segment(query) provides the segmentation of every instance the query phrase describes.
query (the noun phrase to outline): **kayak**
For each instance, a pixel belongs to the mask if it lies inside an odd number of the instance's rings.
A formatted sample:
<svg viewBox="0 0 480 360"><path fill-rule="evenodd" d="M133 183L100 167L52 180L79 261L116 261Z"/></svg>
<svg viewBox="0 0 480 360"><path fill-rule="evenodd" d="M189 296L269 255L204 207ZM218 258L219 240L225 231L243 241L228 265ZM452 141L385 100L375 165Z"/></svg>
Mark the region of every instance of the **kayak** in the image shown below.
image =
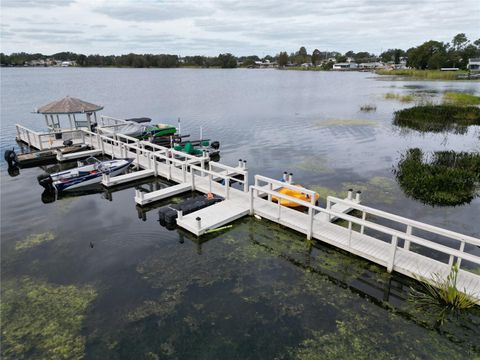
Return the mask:
<svg viewBox="0 0 480 360"><path fill-rule="evenodd" d="M117 159L104 161L100 161L93 157L91 157L86 160L86 164L72 169L50 174L44 174L37 177L38 183L48 191L63 191L75 189L82 187L102 182L102 174L108 174L111 176L115 176L120 174L127 170L133 159Z"/></svg>
<svg viewBox="0 0 480 360"><path fill-rule="evenodd" d="M301 200L308 202L312 201L311 200L310 196L301 192L302 191L298 191L288 188L282 188L278 190L279 193L300 199ZM272 200L276 202L280 200L280 204L287 207L299 207L303 205L301 205L295 202L285 199L280 199L276 196L272 196ZM317 193L315 193L315 200L316 202L319 198L321 196ZM300 188L305 188L301 185L294 185Z"/></svg>

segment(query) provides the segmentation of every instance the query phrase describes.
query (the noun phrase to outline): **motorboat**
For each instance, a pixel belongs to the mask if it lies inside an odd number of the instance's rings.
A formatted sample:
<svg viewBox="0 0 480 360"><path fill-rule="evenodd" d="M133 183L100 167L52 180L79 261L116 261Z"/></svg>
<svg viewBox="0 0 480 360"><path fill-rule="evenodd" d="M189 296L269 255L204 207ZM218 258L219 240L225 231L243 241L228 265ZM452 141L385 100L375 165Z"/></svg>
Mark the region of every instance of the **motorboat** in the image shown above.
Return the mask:
<svg viewBox="0 0 480 360"><path fill-rule="evenodd" d="M142 140L153 140L156 138L174 135L177 131L176 127L171 125L165 124L157 124L153 125L146 123L138 123L134 121L129 121L128 123L120 125L115 128L115 132Z"/></svg>
<svg viewBox="0 0 480 360"><path fill-rule="evenodd" d="M127 170L133 159L117 159L101 161L93 157L89 157L84 164L75 168L50 174L43 174L37 177L39 184L47 190L50 191L66 191L102 182L102 174L108 174L111 176L115 176L120 174Z"/></svg>

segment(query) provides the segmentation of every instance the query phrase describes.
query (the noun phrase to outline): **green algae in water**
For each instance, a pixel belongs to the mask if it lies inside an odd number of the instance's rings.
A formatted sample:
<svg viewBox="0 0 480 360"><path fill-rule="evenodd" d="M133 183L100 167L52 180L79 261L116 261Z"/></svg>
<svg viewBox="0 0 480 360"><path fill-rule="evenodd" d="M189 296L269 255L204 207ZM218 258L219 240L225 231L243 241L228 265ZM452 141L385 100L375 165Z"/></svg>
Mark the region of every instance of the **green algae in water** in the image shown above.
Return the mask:
<svg viewBox="0 0 480 360"><path fill-rule="evenodd" d="M28 249L53 240L55 239L55 235L50 231L47 232L38 234L32 234L30 235L25 239L16 243L15 248L17 250L23 250Z"/></svg>
<svg viewBox="0 0 480 360"><path fill-rule="evenodd" d="M362 191L362 198L368 202L374 203L378 203L393 204L399 196L398 187L394 180L386 177L377 176L372 178L366 182L344 183L343 182L342 186L345 191L349 189L353 189L355 193L357 191Z"/></svg>
<svg viewBox="0 0 480 360"><path fill-rule="evenodd" d="M96 296L96 290L90 286L79 287L71 285L67 286L51 284L46 282L28 277L24 277L18 281L9 280L2 283L1 325L2 323L2 358L9 359L45 358L52 359L80 359L84 357L85 339L80 333L87 309L90 304Z"/></svg>
<svg viewBox="0 0 480 360"><path fill-rule="evenodd" d="M322 174L330 174L336 171L328 165L328 161L325 157L319 156L312 156L304 158L306 159L296 165L297 170L298 169L315 173Z"/></svg>

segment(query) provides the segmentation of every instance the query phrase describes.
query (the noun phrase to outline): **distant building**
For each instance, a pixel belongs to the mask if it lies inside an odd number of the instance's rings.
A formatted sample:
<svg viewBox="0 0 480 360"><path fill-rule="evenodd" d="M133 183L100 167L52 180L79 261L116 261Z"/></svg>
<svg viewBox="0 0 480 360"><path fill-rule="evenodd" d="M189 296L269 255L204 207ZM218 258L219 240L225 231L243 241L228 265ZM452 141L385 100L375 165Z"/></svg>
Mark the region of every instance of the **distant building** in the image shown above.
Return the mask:
<svg viewBox="0 0 480 360"><path fill-rule="evenodd" d="M366 63L361 63L357 66L361 69L383 69L385 68L385 64L381 62L370 62Z"/></svg>
<svg viewBox="0 0 480 360"><path fill-rule="evenodd" d="M475 72L479 72L480 70L480 58L470 58L468 63L467 68L470 71Z"/></svg>
<svg viewBox="0 0 480 360"><path fill-rule="evenodd" d="M344 63L338 63L334 64L332 70L353 70L358 68L358 64L353 62L348 62Z"/></svg>
<svg viewBox="0 0 480 360"><path fill-rule="evenodd" d="M272 68L276 66L278 64L275 62L271 62L268 60L264 60L266 61L255 61L255 67L262 68Z"/></svg>
<svg viewBox="0 0 480 360"><path fill-rule="evenodd" d="M67 60L68 61L63 61L61 62L61 66L64 67L74 66L76 65L75 61L71 61Z"/></svg>

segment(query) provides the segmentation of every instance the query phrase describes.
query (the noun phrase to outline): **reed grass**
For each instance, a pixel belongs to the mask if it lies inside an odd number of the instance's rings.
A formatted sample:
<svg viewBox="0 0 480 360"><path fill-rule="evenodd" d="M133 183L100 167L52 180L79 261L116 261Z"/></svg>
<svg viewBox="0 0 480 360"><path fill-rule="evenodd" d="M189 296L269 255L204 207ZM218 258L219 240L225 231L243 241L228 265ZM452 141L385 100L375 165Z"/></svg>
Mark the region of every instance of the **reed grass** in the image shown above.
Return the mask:
<svg viewBox="0 0 480 360"><path fill-rule="evenodd" d="M372 104L366 104L360 107L361 112L362 111L367 112L371 112L376 111L376 105Z"/></svg>
<svg viewBox="0 0 480 360"><path fill-rule="evenodd" d="M453 265L449 274L445 279L440 274L435 273L431 281L421 277L417 278L420 282L420 289L411 288L409 300L421 309L427 312L438 314L440 322L443 322L447 315L451 313L458 313L464 310L472 308L479 305L472 294L468 294L465 289L458 289L457 282L459 269L457 265Z"/></svg>
<svg viewBox="0 0 480 360"><path fill-rule="evenodd" d="M427 104L397 111L395 114L393 123L398 126L412 129L424 132L441 132L448 131L460 134L465 134L468 130L468 126L475 125L480 125L480 108L472 106L440 105Z"/></svg>
<svg viewBox="0 0 480 360"><path fill-rule="evenodd" d="M393 75L413 78L417 79L432 80L457 80L458 75L466 75L467 71L460 70L458 71L453 71L427 70L408 69L396 70L386 70L382 69L376 71L377 74L382 75Z"/></svg>
<svg viewBox="0 0 480 360"><path fill-rule="evenodd" d="M386 93L384 97L385 97L385 99L393 100L397 100L403 102L411 102L415 100L415 98L414 96L410 94L408 95L404 95L393 93Z"/></svg>
<svg viewBox="0 0 480 360"><path fill-rule="evenodd" d="M480 105L480 96L477 96L465 93L451 92L446 92L443 97L444 103L462 106L479 105Z"/></svg>

